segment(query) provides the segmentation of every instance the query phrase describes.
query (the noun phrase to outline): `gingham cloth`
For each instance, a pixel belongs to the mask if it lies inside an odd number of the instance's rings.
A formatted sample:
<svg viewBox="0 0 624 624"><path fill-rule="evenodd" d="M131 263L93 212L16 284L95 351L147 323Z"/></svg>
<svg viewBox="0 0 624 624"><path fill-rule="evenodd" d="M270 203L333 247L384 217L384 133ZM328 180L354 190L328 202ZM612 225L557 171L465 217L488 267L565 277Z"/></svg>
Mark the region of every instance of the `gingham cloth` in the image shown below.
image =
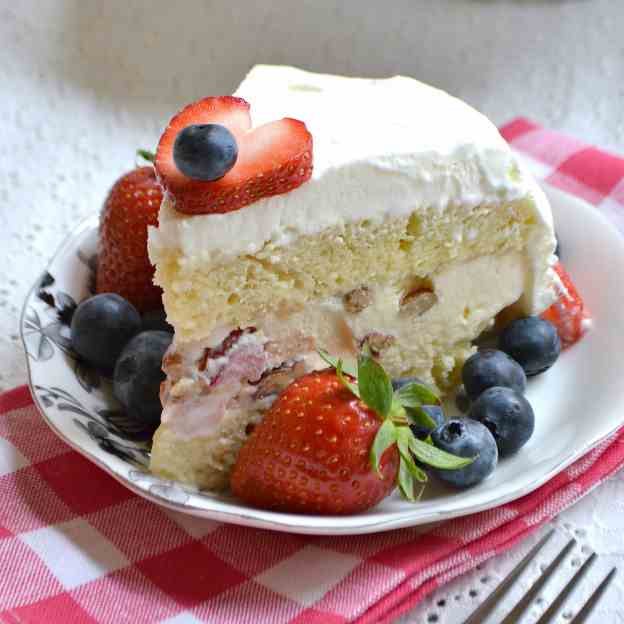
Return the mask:
<svg viewBox="0 0 624 624"><path fill-rule="evenodd" d="M390 622L437 587L517 543L618 470L624 462L624 429L533 493L499 508L443 523L425 534L415 528L355 537L310 537L256 530L192 518L163 509L136 496L59 440L44 424L24 386L0 396L0 623L169 622L332 624ZM502 133L539 177L596 205L624 231L624 160L540 127L522 118L503 127Z"/></svg>

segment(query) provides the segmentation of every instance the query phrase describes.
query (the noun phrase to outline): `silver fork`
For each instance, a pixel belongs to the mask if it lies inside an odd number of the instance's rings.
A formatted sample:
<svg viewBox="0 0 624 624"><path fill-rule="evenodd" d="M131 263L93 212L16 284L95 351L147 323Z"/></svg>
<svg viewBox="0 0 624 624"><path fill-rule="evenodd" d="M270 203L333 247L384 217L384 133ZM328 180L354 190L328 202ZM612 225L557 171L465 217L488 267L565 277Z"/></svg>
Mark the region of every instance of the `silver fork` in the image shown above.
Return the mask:
<svg viewBox="0 0 624 624"><path fill-rule="evenodd" d="M538 541L527 554L508 574L496 587L488 597L469 617L463 624L482 624L500 603L522 573L536 557L555 532L553 528ZM541 589L557 570L576 544L576 540L572 537L533 583L526 593L521 597L511 610L498 624L512 624L518 622L531 605ZM597 556L593 552L554 599L535 624L547 624L555 621L555 616L565 601L579 584L587 573ZM609 586L617 571L614 566L600 582L572 619L568 620L568 624L580 624L584 623L597 603Z"/></svg>

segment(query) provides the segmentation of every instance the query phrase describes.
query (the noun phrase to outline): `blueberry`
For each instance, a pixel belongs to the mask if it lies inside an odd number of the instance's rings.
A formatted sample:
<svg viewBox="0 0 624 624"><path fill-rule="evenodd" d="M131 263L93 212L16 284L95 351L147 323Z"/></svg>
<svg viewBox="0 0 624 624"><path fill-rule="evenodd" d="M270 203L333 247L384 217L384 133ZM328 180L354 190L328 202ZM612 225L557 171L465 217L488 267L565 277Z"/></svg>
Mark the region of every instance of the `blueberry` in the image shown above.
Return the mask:
<svg viewBox="0 0 624 624"><path fill-rule="evenodd" d="M496 441L500 456L508 455L517 451L528 441L533 433L535 420L533 410L530 404L523 395L509 388L499 387L493 387L485 391L473 404L469 414L470 418L480 422L488 428Z"/></svg>
<svg viewBox="0 0 624 624"><path fill-rule="evenodd" d="M462 373L463 382L469 398L473 401L477 399L482 392L491 387L498 386L510 387L522 393L526 387L526 376L522 367L504 352L493 349L483 349L475 353L465 362Z"/></svg>
<svg viewBox="0 0 624 624"><path fill-rule="evenodd" d="M440 479L458 488L470 487L482 481L492 473L498 463L498 451L496 443L490 431L483 425L477 421L466 418L456 418L448 421L443 425L434 430L431 435L434 445L438 448L460 457L477 457L472 463L462 468L455 470L432 469L433 473Z"/></svg>
<svg viewBox="0 0 624 624"><path fill-rule="evenodd" d="M135 307L119 295L110 293L96 295L81 302L74 312L71 323L71 338L73 348L85 361L104 372L111 372L120 353L131 338L141 330L141 318Z"/></svg>
<svg viewBox="0 0 624 624"><path fill-rule="evenodd" d="M162 409L159 395L161 382L166 378L162 368L162 359L172 340L172 335L167 332L159 331L145 331L137 335L126 345L115 366L113 380L113 394L126 410L129 416L135 419L148 428L156 429L159 424Z"/></svg>
<svg viewBox="0 0 624 624"><path fill-rule="evenodd" d="M416 377L403 377L397 378L392 379L393 390L396 391L407 385L412 383L416 383L422 385L427 385L420 379Z"/></svg>
<svg viewBox="0 0 624 624"><path fill-rule="evenodd" d="M559 335L553 324L536 316L531 316L526 318L515 320L506 327L499 338L499 347L522 366L527 376L533 376L545 372L555 363L561 351L561 345Z"/></svg>
<svg viewBox="0 0 624 624"><path fill-rule="evenodd" d="M435 423L435 427L431 428L417 424L410 425L411 430L416 437L423 440L430 435L434 428L438 427L444 423L445 419L443 410L440 406L434 405L421 406L422 408ZM405 409L409 411L410 407Z"/></svg>
<svg viewBox="0 0 624 624"><path fill-rule="evenodd" d="M169 333L173 333L174 329L167 321L165 310L159 309L142 314L142 331L154 330L155 331L165 331Z"/></svg>
<svg viewBox="0 0 624 624"><path fill-rule="evenodd" d="M176 167L187 177L204 181L214 181L223 177L235 164L238 156L238 148L235 137L226 127L218 124L187 125L177 136L173 148L173 156Z"/></svg>

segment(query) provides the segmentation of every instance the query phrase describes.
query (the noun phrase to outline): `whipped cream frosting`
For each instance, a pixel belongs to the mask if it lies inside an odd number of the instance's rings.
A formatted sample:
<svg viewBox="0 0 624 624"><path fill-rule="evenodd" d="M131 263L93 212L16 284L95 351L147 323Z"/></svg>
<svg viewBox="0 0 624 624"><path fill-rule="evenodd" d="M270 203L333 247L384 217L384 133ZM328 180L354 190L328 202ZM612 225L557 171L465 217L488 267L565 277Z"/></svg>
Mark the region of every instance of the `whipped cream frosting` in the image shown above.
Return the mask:
<svg viewBox="0 0 624 624"><path fill-rule="evenodd" d="M149 244L151 261L158 262L161 253L175 250L182 265L216 261L223 256L255 253L268 243L285 246L301 235L314 234L326 228L361 219L377 220L406 215L420 208L434 207L442 213L449 203L459 204L469 210L478 204L511 201L531 194L535 201L537 224L543 227L528 251L534 269L550 259L554 245L549 204L528 174L522 171L496 127L484 116L460 100L413 79L401 76L385 79L363 79L311 73L293 67L258 65L252 69L235 94L250 102L254 127L285 116L304 120L314 139L314 172L309 182L286 194L266 198L232 213L191 216L178 213L167 197L161 207L158 229L150 227Z"/></svg>

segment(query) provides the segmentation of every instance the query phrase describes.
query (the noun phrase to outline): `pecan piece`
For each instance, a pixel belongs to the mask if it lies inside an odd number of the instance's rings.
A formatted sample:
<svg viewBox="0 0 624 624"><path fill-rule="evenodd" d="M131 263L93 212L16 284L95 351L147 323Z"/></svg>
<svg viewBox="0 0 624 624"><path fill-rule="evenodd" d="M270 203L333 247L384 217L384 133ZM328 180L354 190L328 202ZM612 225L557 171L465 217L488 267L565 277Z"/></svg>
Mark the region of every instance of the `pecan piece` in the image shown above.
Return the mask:
<svg viewBox="0 0 624 624"><path fill-rule="evenodd" d="M416 316L420 316L433 307L438 301L437 295L433 291L423 290L407 295L402 302L402 311L405 313Z"/></svg>
<svg viewBox="0 0 624 624"><path fill-rule="evenodd" d="M369 347L372 355L378 357L385 350L392 346L396 341L396 337L391 335L386 335L378 332L374 332L365 336L360 342L360 348L362 348L366 345Z"/></svg>
<svg viewBox="0 0 624 624"><path fill-rule="evenodd" d="M345 294L343 298L345 310L350 313L357 313L362 311L372 303L373 297L372 293L368 287L362 286L351 291Z"/></svg>

